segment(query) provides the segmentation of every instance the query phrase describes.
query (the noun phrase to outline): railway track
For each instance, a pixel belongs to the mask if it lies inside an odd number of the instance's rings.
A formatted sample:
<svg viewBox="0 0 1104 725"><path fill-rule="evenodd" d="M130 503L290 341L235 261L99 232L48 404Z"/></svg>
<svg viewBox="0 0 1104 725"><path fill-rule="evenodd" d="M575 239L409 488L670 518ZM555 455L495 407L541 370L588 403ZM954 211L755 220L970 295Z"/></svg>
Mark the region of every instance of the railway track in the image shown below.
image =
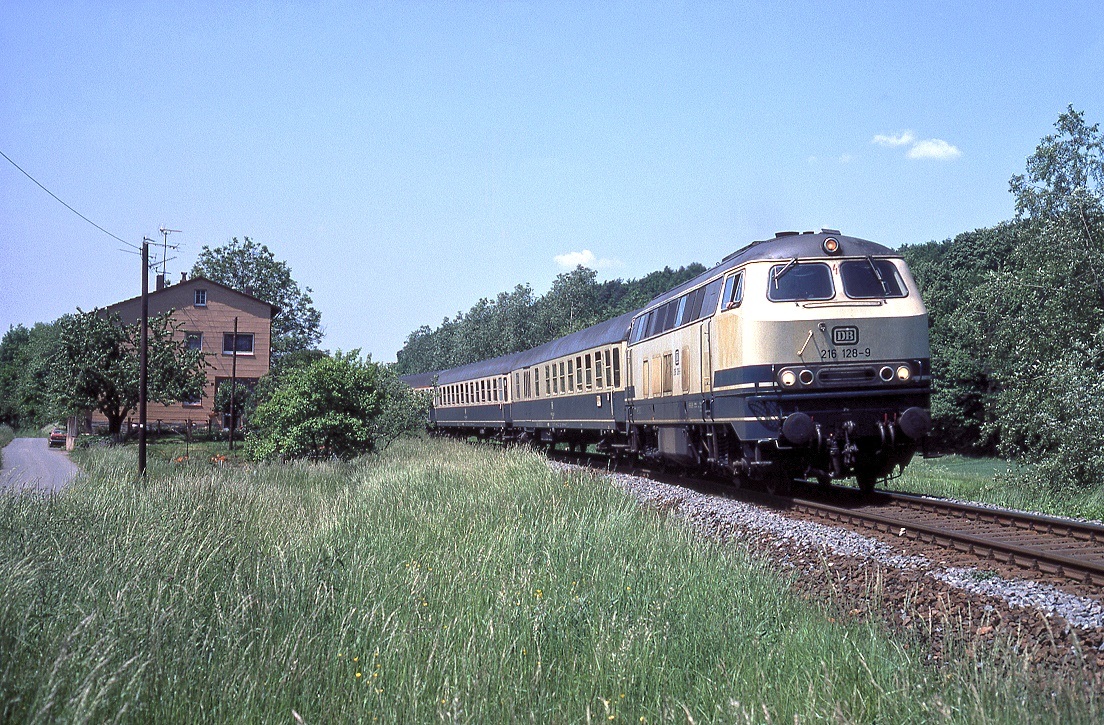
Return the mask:
<svg viewBox="0 0 1104 725"><path fill-rule="evenodd" d="M860 503L843 506L810 499L794 498L785 505L790 509L813 515L826 520L852 524L951 548L987 559L1004 562L1097 586L1104 585L1104 526L1041 515L986 507L897 493L882 493Z"/></svg>
<svg viewBox="0 0 1104 725"><path fill-rule="evenodd" d="M647 477L708 493L735 497L777 509L800 512L826 520L879 531L972 554L982 559L998 561L1096 586L1104 586L1104 526L1042 515L987 507L900 493L880 492L866 499L850 489L834 487L825 491L811 485L798 488L799 496L781 497L754 490L734 489L715 482L663 473L645 468L614 468L604 456L556 452L555 459L565 462Z"/></svg>

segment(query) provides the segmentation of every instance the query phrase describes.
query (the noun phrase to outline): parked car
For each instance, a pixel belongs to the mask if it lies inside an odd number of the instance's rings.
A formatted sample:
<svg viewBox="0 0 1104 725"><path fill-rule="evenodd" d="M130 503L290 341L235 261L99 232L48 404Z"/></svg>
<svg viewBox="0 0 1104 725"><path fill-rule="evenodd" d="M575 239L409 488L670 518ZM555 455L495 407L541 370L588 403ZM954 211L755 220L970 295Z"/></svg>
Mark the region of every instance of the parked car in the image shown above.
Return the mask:
<svg viewBox="0 0 1104 725"><path fill-rule="evenodd" d="M62 427L54 427L49 435L49 446L52 447L57 446L64 447L66 443L67 433L66 429Z"/></svg>

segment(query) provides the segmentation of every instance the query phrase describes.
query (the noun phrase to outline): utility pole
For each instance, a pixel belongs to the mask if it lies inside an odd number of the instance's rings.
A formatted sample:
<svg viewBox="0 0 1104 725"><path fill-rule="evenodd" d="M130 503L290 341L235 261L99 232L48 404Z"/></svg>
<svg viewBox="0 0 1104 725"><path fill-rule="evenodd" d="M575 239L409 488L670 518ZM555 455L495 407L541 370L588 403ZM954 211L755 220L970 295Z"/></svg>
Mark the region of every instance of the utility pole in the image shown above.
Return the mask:
<svg viewBox="0 0 1104 725"><path fill-rule="evenodd" d="M142 244L142 316L140 336L139 426L140 424L139 439L138 465L139 475L144 478L146 473L146 434L147 412L148 360L148 333L149 295L148 284L149 262L149 244L152 240L144 236Z"/></svg>
<svg viewBox="0 0 1104 725"><path fill-rule="evenodd" d="M233 347L230 415L229 446L229 450L233 452L234 446L234 438L236 423L236 362L238 351L238 317L234 317Z"/></svg>

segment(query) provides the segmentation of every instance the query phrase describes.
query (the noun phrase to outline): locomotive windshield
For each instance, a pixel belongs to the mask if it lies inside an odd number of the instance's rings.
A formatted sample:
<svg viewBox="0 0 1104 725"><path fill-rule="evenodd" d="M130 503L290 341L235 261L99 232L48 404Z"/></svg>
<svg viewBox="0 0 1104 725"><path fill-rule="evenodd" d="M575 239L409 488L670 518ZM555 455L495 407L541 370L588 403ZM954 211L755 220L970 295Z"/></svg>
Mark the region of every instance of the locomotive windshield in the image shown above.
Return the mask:
<svg viewBox="0 0 1104 725"><path fill-rule="evenodd" d="M863 260L849 260L841 263L840 270L844 291L847 296L854 299L893 298L906 296L907 290L894 264L888 260L875 260L869 257Z"/></svg>
<svg viewBox="0 0 1104 725"><path fill-rule="evenodd" d="M825 263L797 263L796 259L787 263L773 266L769 274L768 299L774 301L826 300L835 296L830 269Z"/></svg>

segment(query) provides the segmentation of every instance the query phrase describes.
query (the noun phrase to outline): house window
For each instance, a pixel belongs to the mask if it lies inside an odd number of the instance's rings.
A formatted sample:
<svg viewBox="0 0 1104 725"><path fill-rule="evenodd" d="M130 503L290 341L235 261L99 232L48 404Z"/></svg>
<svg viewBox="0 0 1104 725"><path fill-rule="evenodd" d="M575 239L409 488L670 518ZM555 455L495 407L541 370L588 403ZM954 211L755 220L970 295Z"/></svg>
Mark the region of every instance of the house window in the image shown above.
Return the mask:
<svg viewBox="0 0 1104 725"><path fill-rule="evenodd" d="M207 289L196 289L194 292L194 305L197 307L207 307Z"/></svg>
<svg viewBox="0 0 1104 725"><path fill-rule="evenodd" d="M251 333L237 333L237 354L254 354L254 335ZM224 333L223 354L231 355L235 353L234 346L235 333Z"/></svg>
<svg viewBox="0 0 1104 725"><path fill-rule="evenodd" d="M184 332L187 349L192 350L202 350L202 333L198 332Z"/></svg>

